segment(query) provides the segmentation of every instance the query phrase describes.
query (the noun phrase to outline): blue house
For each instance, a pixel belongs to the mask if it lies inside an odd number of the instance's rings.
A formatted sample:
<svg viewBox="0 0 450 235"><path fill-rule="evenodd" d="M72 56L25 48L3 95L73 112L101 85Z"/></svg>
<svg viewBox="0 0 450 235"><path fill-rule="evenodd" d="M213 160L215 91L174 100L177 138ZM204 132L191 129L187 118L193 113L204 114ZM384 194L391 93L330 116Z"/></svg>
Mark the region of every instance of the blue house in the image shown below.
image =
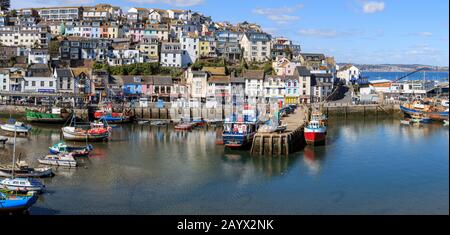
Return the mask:
<svg viewBox="0 0 450 235"><path fill-rule="evenodd" d="M123 81L123 92L125 96L141 96L143 93L143 84L144 82L142 77L140 76L121 76L121 77Z"/></svg>

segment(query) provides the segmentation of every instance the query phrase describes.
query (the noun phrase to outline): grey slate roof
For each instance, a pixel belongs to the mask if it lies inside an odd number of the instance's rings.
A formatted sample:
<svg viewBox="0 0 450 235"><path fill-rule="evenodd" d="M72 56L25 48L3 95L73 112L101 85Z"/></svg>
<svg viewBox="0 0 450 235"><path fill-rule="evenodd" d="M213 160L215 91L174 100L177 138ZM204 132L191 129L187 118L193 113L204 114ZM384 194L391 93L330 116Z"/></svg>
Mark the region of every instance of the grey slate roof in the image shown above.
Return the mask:
<svg viewBox="0 0 450 235"><path fill-rule="evenodd" d="M307 69L306 66L297 66L296 69L298 73L299 76L311 76L311 74L310 70Z"/></svg>
<svg viewBox="0 0 450 235"><path fill-rule="evenodd" d="M56 69L56 73L57 77L73 77L72 74L71 70L69 69Z"/></svg>

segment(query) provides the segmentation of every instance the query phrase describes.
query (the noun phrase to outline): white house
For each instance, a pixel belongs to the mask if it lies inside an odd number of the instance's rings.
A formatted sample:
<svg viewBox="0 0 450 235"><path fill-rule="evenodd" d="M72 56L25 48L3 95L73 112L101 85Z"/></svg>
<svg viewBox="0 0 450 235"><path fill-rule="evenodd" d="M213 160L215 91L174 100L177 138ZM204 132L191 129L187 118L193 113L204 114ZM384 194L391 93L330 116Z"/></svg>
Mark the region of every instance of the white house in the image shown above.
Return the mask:
<svg viewBox="0 0 450 235"><path fill-rule="evenodd" d="M248 61L255 61L259 62L266 61L271 58L271 38L269 34L263 33L255 33L251 32L253 33L248 33L244 34L239 43L241 47L244 51L244 58Z"/></svg>
<svg viewBox="0 0 450 235"><path fill-rule="evenodd" d="M306 104L311 102L311 75L310 71L305 67L307 66L300 66L296 68L294 75L298 76L299 82L299 101L300 103L304 103Z"/></svg>
<svg viewBox="0 0 450 235"><path fill-rule="evenodd" d="M264 96L267 102L272 103L284 102L286 86L285 85L285 76L277 76L269 75L265 77L264 82Z"/></svg>
<svg viewBox="0 0 450 235"><path fill-rule="evenodd" d="M272 66L276 74L276 75L283 76L290 76L294 75L295 69L298 68L296 67L301 65L301 63L299 62L291 61L285 57L281 56L282 57L277 57L275 61L272 62Z"/></svg>
<svg viewBox="0 0 450 235"><path fill-rule="evenodd" d="M315 73L317 74L312 74L311 79L311 86L312 102L320 102L324 101L331 95L333 87L333 75L328 73L325 74L321 73Z"/></svg>
<svg viewBox="0 0 450 235"><path fill-rule="evenodd" d="M194 64L197 59L199 55L199 40L198 36L191 34L184 34L180 37L180 41L183 52L182 57L182 67L187 67L190 65Z"/></svg>
<svg viewBox="0 0 450 235"><path fill-rule="evenodd" d="M257 103L256 102L256 101L263 98L264 96L264 71L262 70L247 70L243 72L242 77L244 78L245 82L245 93L248 98L249 102Z"/></svg>
<svg viewBox="0 0 450 235"><path fill-rule="evenodd" d="M207 95L207 87L208 83L207 82L208 78L208 74L206 72L202 71L193 71L189 68L185 73L186 78L186 82L189 88L189 94L190 92L192 98L202 99L206 99Z"/></svg>
<svg viewBox="0 0 450 235"><path fill-rule="evenodd" d="M181 44L179 43L173 43L163 42L161 46L161 51L160 62L161 66L170 67L174 67L181 68L182 66L182 56L183 52L181 48Z"/></svg>
<svg viewBox="0 0 450 235"><path fill-rule="evenodd" d="M0 91L6 91L6 92L10 91L10 84L9 69L2 69L4 70L0 70Z"/></svg>
<svg viewBox="0 0 450 235"><path fill-rule="evenodd" d="M50 56L47 49L31 49L28 55L28 64L48 64L50 60Z"/></svg>
<svg viewBox="0 0 450 235"><path fill-rule="evenodd" d="M108 56L108 63L110 66L123 65L127 65L141 62L138 60L140 59L139 55L139 50L123 49L114 49L116 50L112 50L112 56Z"/></svg>
<svg viewBox="0 0 450 235"><path fill-rule="evenodd" d="M353 65L345 65L337 71L337 77L342 80L345 80L346 84L348 84L352 82L352 81L356 81L360 76L360 70L356 67Z"/></svg>

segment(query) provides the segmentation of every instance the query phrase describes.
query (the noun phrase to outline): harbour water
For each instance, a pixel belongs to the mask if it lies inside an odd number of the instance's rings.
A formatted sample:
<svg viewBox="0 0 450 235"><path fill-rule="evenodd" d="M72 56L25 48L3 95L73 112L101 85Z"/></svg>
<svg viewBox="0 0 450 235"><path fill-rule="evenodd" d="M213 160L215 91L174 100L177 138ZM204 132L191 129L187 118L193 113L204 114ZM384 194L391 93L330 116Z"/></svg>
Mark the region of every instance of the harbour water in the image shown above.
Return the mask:
<svg viewBox="0 0 450 235"><path fill-rule="evenodd" d="M198 129L191 132L174 132L172 127L158 127L127 125L115 128L110 143L94 143L94 152L90 158L82 160L82 166L76 169L57 169L55 178L42 180L46 185L46 191L31 209L30 214L36 215L45 214L285 214L449 214L449 129L437 123L419 127L400 126L398 119L369 120L331 119L326 146L310 148L284 158L251 157L247 151L229 151L215 144L216 134L214 129ZM28 163L35 165L38 157L46 155L49 146L60 140L60 129L56 126L35 126L31 137L18 139L17 151ZM11 141L4 147L0 147L0 163L7 163L11 160L12 146Z"/></svg>
<svg viewBox="0 0 450 235"><path fill-rule="evenodd" d="M427 80L431 80L436 81L443 82L447 81L448 83L449 73L447 72L438 72L432 71L434 72L419 72L411 75L404 79L405 80L423 80L425 76L426 81ZM363 72L361 76L368 77L370 81L371 80L386 79L390 80L394 80L401 77L406 75L410 73L408 72Z"/></svg>

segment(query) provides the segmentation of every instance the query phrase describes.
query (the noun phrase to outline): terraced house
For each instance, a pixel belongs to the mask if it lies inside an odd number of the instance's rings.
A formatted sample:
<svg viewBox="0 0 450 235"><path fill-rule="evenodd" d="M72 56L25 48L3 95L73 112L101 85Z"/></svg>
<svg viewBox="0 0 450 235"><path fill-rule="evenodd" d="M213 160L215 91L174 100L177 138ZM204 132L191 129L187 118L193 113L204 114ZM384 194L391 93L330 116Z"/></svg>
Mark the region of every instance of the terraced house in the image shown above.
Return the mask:
<svg viewBox="0 0 450 235"><path fill-rule="evenodd" d="M257 33L252 32L248 33L244 33L240 41L240 45L243 50L244 58L248 61L252 61L261 62L265 61L270 60L271 56L271 36L265 33Z"/></svg>

